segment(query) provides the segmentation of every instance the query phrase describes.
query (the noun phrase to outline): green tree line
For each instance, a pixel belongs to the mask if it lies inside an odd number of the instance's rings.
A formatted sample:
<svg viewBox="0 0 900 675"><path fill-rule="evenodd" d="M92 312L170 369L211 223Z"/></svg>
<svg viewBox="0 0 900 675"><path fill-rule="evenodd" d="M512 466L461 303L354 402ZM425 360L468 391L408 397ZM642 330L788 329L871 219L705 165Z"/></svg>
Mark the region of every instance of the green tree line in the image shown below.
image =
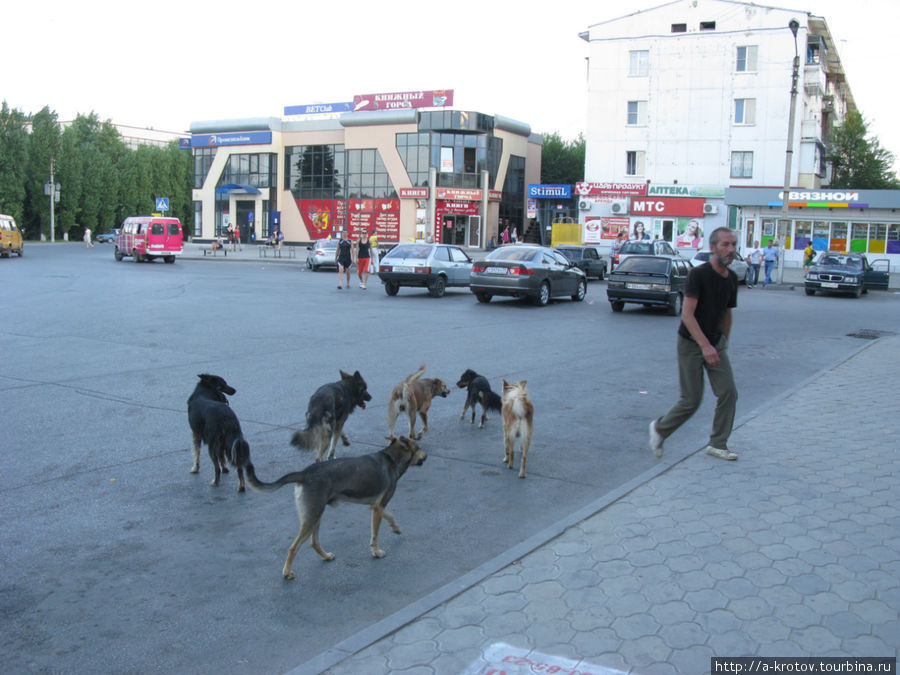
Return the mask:
<svg viewBox="0 0 900 675"><path fill-rule="evenodd" d="M55 237L61 240L66 233L70 239L80 240L87 226L96 234L118 227L126 217L154 213L156 197L169 197L170 211L165 214L179 218L189 235L193 221L191 193L192 177L191 153L180 148L176 140L164 147L143 145L133 150L124 144L116 128L109 120L101 121L96 114L78 115L72 123L62 128L55 112L46 106L32 116L11 108L4 101L0 107L0 212L13 216L28 239L40 239L41 235L50 236L50 197L44 194L44 185L49 182L52 162L55 183L60 183L60 201L55 204Z"/></svg>

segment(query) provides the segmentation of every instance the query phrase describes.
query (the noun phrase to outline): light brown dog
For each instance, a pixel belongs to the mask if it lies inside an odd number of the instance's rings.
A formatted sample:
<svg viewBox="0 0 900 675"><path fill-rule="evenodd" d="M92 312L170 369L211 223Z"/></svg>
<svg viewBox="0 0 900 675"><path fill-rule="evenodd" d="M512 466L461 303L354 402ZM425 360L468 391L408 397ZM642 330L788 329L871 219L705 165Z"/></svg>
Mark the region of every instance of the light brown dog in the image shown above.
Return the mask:
<svg viewBox="0 0 900 675"><path fill-rule="evenodd" d="M501 413L503 422L505 447L504 461L511 470L514 466L514 449L518 438L522 453L520 465L519 478L525 478L527 457L533 432L533 415L534 409L526 388L527 381L523 380L516 384L510 384L504 378L503 382L502 409Z"/></svg>
<svg viewBox="0 0 900 675"><path fill-rule="evenodd" d="M397 418L401 412L405 412L409 421L409 437L416 440L421 438L428 429L428 411L434 396L447 397L451 390L440 378L428 378L420 379L426 368L423 363L418 370L394 388L391 395L388 408L389 424L389 441L394 439L394 428ZM424 427L417 435L414 430L417 413L421 417Z"/></svg>

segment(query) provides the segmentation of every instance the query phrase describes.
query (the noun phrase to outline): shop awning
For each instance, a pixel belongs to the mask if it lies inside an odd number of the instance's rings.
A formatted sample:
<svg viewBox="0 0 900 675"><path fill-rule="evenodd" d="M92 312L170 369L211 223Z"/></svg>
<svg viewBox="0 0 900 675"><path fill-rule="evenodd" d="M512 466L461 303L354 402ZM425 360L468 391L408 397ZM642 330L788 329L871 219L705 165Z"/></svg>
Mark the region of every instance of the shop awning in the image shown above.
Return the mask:
<svg viewBox="0 0 900 675"><path fill-rule="evenodd" d="M251 185L235 184L224 184L216 189L216 194L261 194L259 189Z"/></svg>

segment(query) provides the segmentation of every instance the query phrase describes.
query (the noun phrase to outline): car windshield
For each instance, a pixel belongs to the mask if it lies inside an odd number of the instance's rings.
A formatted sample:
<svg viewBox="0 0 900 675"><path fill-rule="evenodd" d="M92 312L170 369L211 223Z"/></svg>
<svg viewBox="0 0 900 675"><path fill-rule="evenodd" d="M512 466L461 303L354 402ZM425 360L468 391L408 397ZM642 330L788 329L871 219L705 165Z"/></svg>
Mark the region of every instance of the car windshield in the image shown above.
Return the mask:
<svg viewBox="0 0 900 675"><path fill-rule="evenodd" d="M861 269L861 259L856 257L843 255L827 255L822 258L819 263L820 265L833 266L840 266L857 269Z"/></svg>
<svg viewBox="0 0 900 675"><path fill-rule="evenodd" d="M428 257L433 247L426 245L408 244L406 245L399 245L390 250L382 259L395 258L412 258L423 259Z"/></svg>
<svg viewBox="0 0 900 675"><path fill-rule="evenodd" d="M708 261L710 258L710 252L706 251L708 252L698 252L694 258L694 260L703 261Z"/></svg>
<svg viewBox="0 0 900 675"><path fill-rule="evenodd" d="M649 242L626 242L621 249L619 253L646 254L653 254L653 245Z"/></svg>
<svg viewBox="0 0 900 675"><path fill-rule="evenodd" d="M665 258L631 257L626 259L615 269L614 273L632 273L655 274L668 274L669 260Z"/></svg>
<svg viewBox="0 0 900 675"><path fill-rule="evenodd" d="M529 247L503 247L496 249L486 256L487 260L501 261L499 260L520 262L533 261L539 254L541 249Z"/></svg>
<svg viewBox="0 0 900 675"><path fill-rule="evenodd" d="M326 249L337 248L337 240L325 240L319 243L320 248Z"/></svg>
<svg viewBox="0 0 900 675"><path fill-rule="evenodd" d="M578 260L582 258L582 254L580 250L576 249L569 249L559 248L558 251L570 260Z"/></svg>

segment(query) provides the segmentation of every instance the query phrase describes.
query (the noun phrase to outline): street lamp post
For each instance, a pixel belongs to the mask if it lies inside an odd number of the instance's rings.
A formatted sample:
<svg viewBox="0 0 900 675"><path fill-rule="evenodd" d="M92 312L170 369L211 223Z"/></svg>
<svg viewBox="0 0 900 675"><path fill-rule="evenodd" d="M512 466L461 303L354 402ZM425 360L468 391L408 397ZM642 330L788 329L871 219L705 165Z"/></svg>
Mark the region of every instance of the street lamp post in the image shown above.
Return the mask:
<svg viewBox="0 0 900 675"><path fill-rule="evenodd" d="M788 26L792 33L794 39L795 55L793 60L792 77L790 96L789 122L786 153L784 182L782 196L782 214L784 222L788 222L788 207L791 177L796 109L797 87L799 72L799 56L797 38L799 24L795 19L791 19ZM783 283L784 269L785 240L783 236L778 236L779 249L778 270L778 280L779 284Z"/></svg>

